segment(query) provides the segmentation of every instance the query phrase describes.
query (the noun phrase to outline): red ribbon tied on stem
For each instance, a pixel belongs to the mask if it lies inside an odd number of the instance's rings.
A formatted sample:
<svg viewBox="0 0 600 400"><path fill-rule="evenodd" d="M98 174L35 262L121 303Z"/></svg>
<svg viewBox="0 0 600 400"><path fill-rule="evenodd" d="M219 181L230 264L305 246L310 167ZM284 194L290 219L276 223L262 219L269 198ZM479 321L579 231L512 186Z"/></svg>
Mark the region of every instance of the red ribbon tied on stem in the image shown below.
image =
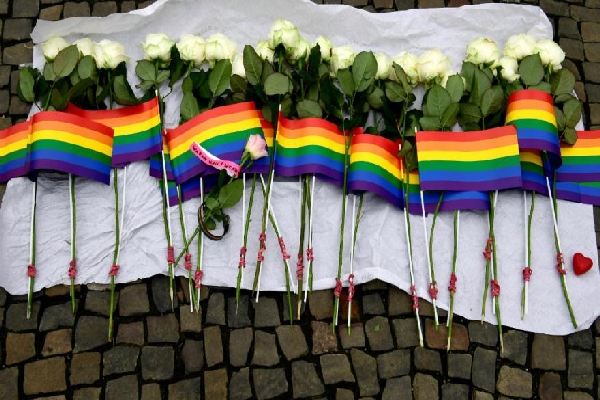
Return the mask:
<svg viewBox="0 0 600 400"><path fill-rule="evenodd" d="M455 293L457 289L456 287L457 277L455 273L451 273L450 280L448 288L449 292L454 293Z"/></svg>
<svg viewBox="0 0 600 400"><path fill-rule="evenodd" d="M300 251L298 254L298 258L297 265L296 263L297 268L296 272L298 280L302 280L304 271L304 264L303 255Z"/></svg>
<svg viewBox="0 0 600 400"><path fill-rule="evenodd" d="M175 263L175 251L173 246L168 246L168 250L167 261L170 265L171 264Z"/></svg>
<svg viewBox="0 0 600 400"><path fill-rule="evenodd" d="M30 278L34 278L36 275L36 267L33 265L28 265L27 268L27 276Z"/></svg>
<svg viewBox="0 0 600 400"><path fill-rule="evenodd" d="M264 253L266 250L266 235L263 231L259 236L260 245L257 258L258 262L260 262L264 261Z"/></svg>
<svg viewBox="0 0 600 400"><path fill-rule="evenodd" d="M562 275L566 275L566 271L564 268L564 258L562 253L558 253L557 256L557 263L556 267L559 274Z"/></svg>
<svg viewBox="0 0 600 400"><path fill-rule="evenodd" d="M491 260L492 250L493 240L490 236L487 240L487 242L483 255L486 260Z"/></svg>
<svg viewBox="0 0 600 400"><path fill-rule="evenodd" d="M290 254L287 252L283 237L279 237L278 242L279 240L279 244L282 254L283 258L286 259L286 260L291 258Z"/></svg>
<svg viewBox="0 0 600 400"><path fill-rule="evenodd" d="M338 299L341 295L342 291L342 283L340 279L338 278L336 278L336 284L334 290L334 296L338 297Z"/></svg>
<svg viewBox="0 0 600 400"><path fill-rule="evenodd" d="M201 285L201 281L203 276L203 271L201 270L197 270L195 271L194 280L194 284L196 289L199 289Z"/></svg>
<svg viewBox="0 0 600 400"><path fill-rule="evenodd" d="M529 282L531 278L532 273L532 269L528 266L526 266L523 270L523 279L525 282Z"/></svg>
<svg viewBox="0 0 600 400"><path fill-rule="evenodd" d="M492 279L491 282L491 293L492 297L498 297L500 294L500 286L497 280L496 279Z"/></svg>
<svg viewBox="0 0 600 400"><path fill-rule="evenodd" d="M355 291L354 278L354 274L350 274L348 278L349 287L348 288L348 303L351 303L353 299Z"/></svg>
<svg viewBox="0 0 600 400"><path fill-rule="evenodd" d="M191 271L192 269L192 260L191 262L192 255L189 253L185 253L184 258L184 267L187 271Z"/></svg>
<svg viewBox="0 0 600 400"><path fill-rule="evenodd" d="M429 295L432 300L436 300L438 295L438 290L436 281L432 281L429 286L428 293L429 291Z"/></svg>
<svg viewBox="0 0 600 400"><path fill-rule="evenodd" d="M417 295L416 287L415 285L411 285L410 289L411 293L411 296L413 304L412 307L413 311L417 311L419 308L419 299Z"/></svg>
<svg viewBox="0 0 600 400"><path fill-rule="evenodd" d="M71 279L75 279L76 275L76 260L74 259L70 261L69 265L69 269L68 271L70 280Z"/></svg>
<svg viewBox="0 0 600 400"><path fill-rule="evenodd" d="M243 245L240 249L240 257L239 261L238 268L245 268L246 264L246 260L245 258L247 250L248 249L244 246Z"/></svg>
<svg viewBox="0 0 600 400"><path fill-rule="evenodd" d="M314 257L313 250L312 248L307 248L306 253L307 251L307 260L308 262L312 262L314 261Z"/></svg>
<svg viewBox="0 0 600 400"><path fill-rule="evenodd" d="M117 275L120 268L119 265L115 264L113 264L109 272L109 275L114 277L115 276Z"/></svg>

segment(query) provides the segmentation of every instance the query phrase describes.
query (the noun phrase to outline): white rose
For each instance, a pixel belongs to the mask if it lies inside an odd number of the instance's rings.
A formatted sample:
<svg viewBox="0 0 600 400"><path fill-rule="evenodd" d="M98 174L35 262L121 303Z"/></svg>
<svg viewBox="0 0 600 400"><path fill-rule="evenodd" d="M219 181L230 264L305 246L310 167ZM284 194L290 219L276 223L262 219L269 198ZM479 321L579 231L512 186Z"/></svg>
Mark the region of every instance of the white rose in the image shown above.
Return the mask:
<svg viewBox="0 0 600 400"><path fill-rule="evenodd" d="M321 59L324 61L329 61L331 57L331 52L333 45L331 41L323 36L319 36L316 40L314 46L319 45L320 50L321 54Z"/></svg>
<svg viewBox="0 0 600 400"><path fill-rule="evenodd" d="M377 62L378 68L376 76L376 79L387 79L390 73L391 62L389 60L387 55L381 52L376 52L375 57Z"/></svg>
<svg viewBox="0 0 600 400"><path fill-rule="evenodd" d="M243 62L243 57L241 54L237 54L232 64L232 74L238 75L242 77L246 76L245 72L245 68Z"/></svg>
<svg viewBox="0 0 600 400"><path fill-rule="evenodd" d="M401 67L405 73L410 84L414 86L418 84L419 80L418 63L418 57L414 54L403 51L393 58L391 61ZM394 81L398 81L395 72L393 68L391 68L389 78Z"/></svg>
<svg viewBox="0 0 600 400"><path fill-rule="evenodd" d="M52 62L59 52L70 45L64 38L56 36L52 36L45 42L41 46L42 51L46 60Z"/></svg>
<svg viewBox="0 0 600 400"><path fill-rule="evenodd" d="M550 39L542 39L535 44L534 53L539 54L543 65L550 66L552 70L556 70L560 69L561 65L565 58L565 53L560 47L557 43Z"/></svg>
<svg viewBox="0 0 600 400"><path fill-rule="evenodd" d="M478 65L492 66L496 65L499 59L499 50L495 41L491 39L480 37L470 42L467 47L467 54L465 61Z"/></svg>
<svg viewBox="0 0 600 400"><path fill-rule="evenodd" d="M441 86L445 88L449 77L455 75L457 75L457 73L453 71L449 71L443 75L439 83ZM463 85L465 82L464 78L461 77L463 81Z"/></svg>
<svg viewBox="0 0 600 400"><path fill-rule="evenodd" d="M87 56L89 55L93 56L95 52L96 44L94 41L88 38L83 38L74 42L73 44L76 45L79 51L82 56Z"/></svg>
<svg viewBox="0 0 600 400"><path fill-rule="evenodd" d="M433 49L425 52L419 57L417 66L419 75L419 81L428 85L434 83L439 83L444 76L448 74L451 65L450 58L442 53L439 49Z"/></svg>
<svg viewBox="0 0 600 400"><path fill-rule="evenodd" d="M290 57L293 60L299 60L307 58L309 54L310 50L310 44L306 39L302 38L300 38L300 39L295 47L291 48L291 52Z"/></svg>
<svg viewBox="0 0 600 400"><path fill-rule="evenodd" d="M333 47L331 51L330 70L332 75L336 75L339 69L349 68L352 64L354 60L355 56L354 49L350 46L341 46L339 47Z"/></svg>
<svg viewBox="0 0 600 400"><path fill-rule="evenodd" d="M513 58L518 61L530 55L534 54L534 49L536 44L536 40L532 36L523 33L509 37L503 51L505 57Z"/></svg>
<svg viewBox="0 0 600 400"><path fill-rule="evenodd" d="M158 59L162 61L164 65L170 63L170 51L175 42L166 35L162 33L156 34L148 34L144 43L140 43L145 55L146 60L154 60Z"/></svg>
<svg viewBox="0 0 600 400"><path fill-rule="evenodd" d="M273 62L274 53L273 49L271 49L268 41L266 40L260 40L257 44L255 50L257 53L261 58L270 62Z"/></svg>
<svg viewBox="0 0 600 400"><path fill-rule="evenodd" d="M179 52L182 60L193 62L194 67L199 67L204 60L205 56L205 42L203 38L193 35L188 34L184 34L180 36L180 41L176 45Z"/></svg>
<svg viewBox="0 0 600 400"><path fill-rule="evenodd" d="M125 54L125 49L120 43L104 39L96 45L94 55L97 67L107 69L115 69L122 61L126 62L130 59Z"/></svg>
<svg viewBox="0 0 600 400"><path fill-rule="evenodd" d="M283 44L287 51L296 47L301 38L298 29L289 21L281 19L277 19L272 26L268 37L270 46L274 50L279 44Z"/></svg>
<svg viewBox="0 0 600 400"><path fill-rule="evenodd" d="M512 58L505 57L499 60L499 64L501 68L501 74L504 79L509 82L512 82L520 78L520 76L518 73L518 61Z"/></svg>
<svg viewBox="0 0 600 400"><path fill-rule="evenodd" d="M218 33L210 36L206 41L206 59L211 67L215 64L216 61L227 59L233 61L237 53L237 44L226 36Z"/></svg>

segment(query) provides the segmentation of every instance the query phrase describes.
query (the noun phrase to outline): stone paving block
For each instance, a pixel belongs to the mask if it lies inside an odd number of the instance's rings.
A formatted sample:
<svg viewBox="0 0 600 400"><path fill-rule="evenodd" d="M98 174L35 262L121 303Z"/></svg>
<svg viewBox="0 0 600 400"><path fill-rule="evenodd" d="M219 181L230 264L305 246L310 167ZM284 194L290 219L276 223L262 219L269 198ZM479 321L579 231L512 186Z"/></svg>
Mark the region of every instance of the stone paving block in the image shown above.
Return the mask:
<svg viewBox="0 0 600 400"><path fill-rule="evenodd" d="M496 372L496 361L497 355L496 351L488 350L478 347L475 350L473 357L472 370L472 381L474 386L490 392L495 392Z"/></svg>
<svg viewBox="0 0 600 400"><path fill-rule="evenodd" d="M173 310L178 307L178 300L175 295L172 302L171 299L169 284L169 277L162 275L158 275L151 278L150 283L153 302L156 308L162 313L168 312Z"/></svg>
<svg viewBox="0 0 600 400"><path fill-rule="evenodd" d="M303 398L315 396L318 396L324 393L325 389L315 370L315 366L311 363L301 360L292 363L292 392L294 398Z"/></svg>
<svg viewBox="0 0 600 400"><path fill-rule="evenodd" d="M52 355L68 353L72 351L72 329L61 329L63 330L52 331L46 334L46 336L42 350L42 355L45 357Z"/></svg>
<svg viewBox="0 0 600 400"><path fill-rule="evenodd" d="M138 383L138 379L136 375L125 375L127 376L120 377L116 379L110 380L106 383L105 392L105 400L135 399L139 397Z"/></svg>
<svg viewBox="0 0 600 400"><path fill-rule="evenodd" d="M248 359L248 355L254 336L252 328L245 328L241 329L235 329L230 331L229 340L229 362L232 366L239 367L246 365Z"/></svg>
<svg viewBox="0 0 600 400"><path fill-rule="evenodd" d="M283 368L266 369L258 368L253 370L253 381L257 400L269 399L283 394L288 392L288 387L289 385Z"/></svg>
<svg viewBox="0 0 600 400"><path fill-rule="evenodd" d="M532 398L532 391L533 381L531 373L522 370L517 368L513 368L505 365L500 368L497 384L497 391L508 396L524 398Z"/></svg>
<svg viewBox="0 0 600 400"><path fill-rule="evenodd" d="M377 364L376 359L361 350L355 349L351 349L350 352L353 366L355 371L361 397L364 396L376 395L380 392L380 388L377 376Z"/></svg>
<svg viewBox="0 0 600 400"><path fill-rule="evenodd" d="M238 301L237 303L235 297L228 298L228 313L227 311L228 319L228 326L232 328L240 328L247 327L253 325L249 317L249 295L240 295L239 303Z"/></svg>
<svg viewBox="0 0 600 400"><path fill-rule="evenodd" d="M469 398L469 386L465 384L458 384L446 383L441 386L442 392L441 400L461 400Z"/></svg>
<svg viewBox="0 0 600 400"><path fill-rule="evenodd" d="M395 350L388 353L381 354L377 357L378 373L380 379L386 379L409 374L411 366L411 354L410 350Z"/></svg>
<svg viewBox="0 0 600 400"><path fill-rule="evenodd" d="M578 26L577 21L571 18L561 17L558 21L558 33L559 37L565 37L575 39L580 39L581 37Z"/></svg>
<svg viewBox="0 0 600 400"><path fill-rule="evenodd" d="M566 356L564 340L562 337L542 334L535 334L531 352L531 367L537 369L563 371L566 369Z"/></svg>
<svg viewBox="0 0 600 400"><path fill-rule="evenodd" d="M414 1L412 0L395 0L395 6L397 10L402 11L400 10L405 10L412 9L414 6Z"/></svg>
<svg viewBox="0 0 600 400"><path fill-rule="evenodd" d="M12 368L6 368L0 369L0 398L4 400L19 400L19 367L14 367Z"/></svg>
<svg viewBox="0 0 600 400"><path fill-rule="evenodd" d="M569 347L582 349L585 350L592 350L592 348L594 341L591 330L587 329L573 333L567 336L568 342Z"/></svg>
<svg viewBox="0 0 600 400"><path fill-rule="evenodd" d="M594 62L600 62L600 43L584 43L584 49L585 59Z"/></svg>
<svg viewBox="0 0 600 400"><path fill-rule="evenodd" d="M478 321L471 321L469 324L469 337L470 341L492 347L498 343L498 330L497 326L485 322L482 324Z"/></svg>
<svg viewBox="0 0 600 400"><path fill-rule="evenodd" d="M600 369L600 338L595 338L595 346L596 352L595 350L596 368L599 369Z"/></svg>
<svg viewBox="0 0 600 400"><path fill-rule="evenodd" d="M130 0L131 1L124 1L121 3L120 10L121 13L126 13L136 9L136 6L134 1Z"/></svg>
<svg viewBox="0 0 600 400"><path fill-rule="evenodd" d="M393 320L393 326L396 339L397 347L401 348L414 347L419 345L419 340L418 333L417 322L415 318L407 318L405 319L397 319Z"/></svg>
<svg viewBox="0 0 600 400"><path fill-rule="evenodd" d="M365 348L365 339L364 328L362 323L355 323L351 325L350 336L348 333L347 326L338 325L338 335L340 338L341 344L343 349L347 349L355 347L361 348Z"/></svg>
<svg viewBox="0 0 600 400"><path fill-rule="evenodd" d="M403 376L405 377L389 379L386 381L382 396L382 400L408 399L412 399L412 384L410 376Z"/></svg>
<svg viewBox="0 0 600 400"><path fill-rule="evenodd" d="M395 287L390 286L388 293L388 316L397 316L409 314L413 314L412 307L412 300L408 294L401 290Z"/></svg>
<svg viewBox="0 0 600 400"><path fill-rule="evenodd" d="M259 300L259 303L253 303L254 309L254 326L258 328L273 327L281 325L281 321L277 304L276 300L272 298L264 297Z"/></svg>
<svg viewBox="0 0 600 400"><path fill-rule="evenodd" d="M106 376L130 372L135 372L140 351L139 348L130 346L116 346L104 352L103 357L103 376Z"/></svg>
<svg viewBox="0 0 600 400"><path fill-rule="evenodd" d="M85 300L85 310L104 315L105 316L109 316L110 308L110 298L111 294L110 291L93 291L89 290L87 294ZM115 290L115 302L113 306L113 312L116 312L119 296L119 292Z"/></svg>
<svg viewBox="0 0 600 400"><path fill-rule="evenodd" d="M108 318L89 316L80 316L77 322L75 330L75 343L74 352L83 352L103 345L108 342L107 334L108 332Z"/></svg>
<svg viewBox="0 0 600 400"><path fill-rule="evenodd" d="M144 334L144 324L141 320L137 322L127 323L122 323L118 325L117 330L116 342L119 344L131 344L141 346L145 343Z"/></svg>
<svg viewBox="0 0 600 400"><path fill-rule="evenodd" d="M64 7L63 18L74 17L90 17L90 5L86 2L67 2Z"/></svg>
<svg viewBox="0 0 600 400"><path fill-rule="evenodd" d="M366 294L362 296L362 310L364 315L381 315L385 314L385 308L383 302L379 293L369 293L371 294Z"/></svg>
<svg viewBox="0 0 600 400"><path fill-rule="evenodd" d="M355 398L354 394L351 390L338 388L336 390L336 395L335 400L354 400Z"/></svg>
<svg viewBox="0 0 600 400"><path fill-rule="evenodd" d="M494 400L494 397L489 393L475 390L473 393L473 400Z"/></svg>
<svg viewBox="0 0 600 400"><path fill-rule="evenodd" d="M204 383L209 382L210 384L205 385L204 391L206 399L223 399L227 398L228 394L228 376L226 368L222 368L217 370L207 371L204 372Z"/></svg>
<svg viewBox="0 0 600 400"><path fill-rule="evenodd" d="M320 290L309 293L308 300L309 308L312 315L314 317L318 320L326 319L327 318L331 318L333 314L333 305L334 301L333 296L333 290Z"/></svg>
<svg viewBox="0 0 600 400"><path fill-rule="evenodd" d="M267 366L273 366L279 363L280 359L275 339L275 335L262 331L258 330L255 332L254 347L254 351L252 359L252 365Z"/></svg>
<svg viewBox="0 0 600 400"><path fill-rule="evenodd" d="M34 357L36 355L35 340L35 333L18 333L8 332L6 338L6 359L5 361L6 365L10 365L18 363Z"/></svg>
<svg viewBox="0 0 600 400"><path fill-rule="evenodd" d="M291 293L292 313L292 317L293 321L299 321L298 308L298 297L295 293ZM282 296L283 312L282 314L284 323L289 323L290 319L290 315L288 306L287 295L285 292ZM307 306L306 302L302 301L300 308L300 317L305 314Z"/></svg>
<svg viewBox="0 0 600 400"><path fill-rule="evenodd" d="M521 365L525 365L528 353L528 334L518 330L511 330L503 333L504 352L500 354L501 358L510 360Z"/></svg>
<svg viewBox="0 0 600 400"><path fill-rule="evenodd" d="M29 319L26 319L27 303L14 303L9 305L7 311L6 310L5 325L6 329L12 331L22 331L35 330L37 327L39 310L40 310L40 301L35 301L32 305L31 315Z"/></svg>
<svg viewBox="0 0 600 400"><path fill-rule="evenodd" d="M594 382L594 374L592 354L587 352L575 350L569 350L569 358L567 375L568 379L568 386L571 388L592 389Z"/></svg>
<svg viewBox="0 0 600 400"><path fill-rule="evenodd" d="M101 394L102 388L98 387L85 387L80 389L75 390L73 394L73 400L101 400Z"/></svg>
<svg viewBox="0 0 600 400"><path fill-rule="evenodd" d="M340 382L355 382L355 379L352 373L350 364L347 355L343 354L325 354L320 357L320 363L324 384L336 384Z"/></svg>
<svg viewBox="0 0 600 400"><path fill-rule="evenodd" d="M225 325L225 303L224 294L220 292L213 292L209 298L208 305L206 311L206 324Z"/></svg>
<svg viewBox="0 0 600 400"><path fill-rule="evenodd" d="M169 384L168 389L168 400L194 400L200 398L201 388L201 379L199 376L198 378L186 379L173 384Z"/></svg>
<svg viewBox="0 0 600 400"><path fill-rule="evenodd" d="M578 40L566 38L560 38L559 43L560 47L565 51L567 57L573 60L584 61L584 47L582 42Z"/></svg>
<svg viewBox="0 0 600 400"><path fill-rule="evenodd" d="M172 378L174 373L174 352L172 347L168 346L146 346L142 348L140 360L141 365L142 377L145 380L166 380Z"/></svg>
<svg viewBox="0 0 600 400"><path fill-rule="evenodd" d="M56 6L52 6L44 8L40 10L39 19L44 20L51 21L55 21L60 20L63 9L63 5L54 5Z"/></svg>
<svg viewBox="0 0 600 400"><path fill-rule="evenodd" d="M161 392L160 385L155 383L152 383L148 384L142 385L141 390L141 395L140 399L143 400L161 400L162 398Z"/></svg>
<svg viewBox="0 0 600 400"><path fill-rule="evenodd" d="M299 325L295 325L291 326L287 325L283 325L276 328L277 339L284 355L288 361L305 356L308 352L308 346L303 331Z"/></svg>
<svg viewBox="0 0 600 400"><path fill-rule="evenodd" d="M414 378L413 383L413 392L415 400L424 400L437 399L439 391L438 388L438 382L433 376L420 373L417 373Z"/></svg>
<svg viewBox="0 0 600 400"><path fill-rule="evenodd" d="M377 316L367 321L365 325L365 329L370 351L384 351L392 349L394 345L389 324L389 320L385 317L381 316Z"/></svg>
<svg viewBox="0 0 600 400"><path fill-rule="evenodd" d="M436 333L434 321L429 318L425 320L425 340L427 347L440 350L445 350L447 347L447 333L448 329L444 323L441 322ZM450 346L450 350L457 350L464 351L468 350L469 344L469 335L466 327L457 323L453 323L452 330L452 336Z"/></svg>
<svg viewBox="0 0 600 400"><path fill-rule="evenodd" d="M204 339L206 362L208 367L211 367L222 362L223 362L223 346L221 334L221 330L219 326L211 326L204 329Z"/></svg>
<svg viewBox="0 0 600 400"><path fill-rule="evenodd" d="M174 343L178 342L180 337L179 328L179 324L174 313L171 313L160 316L147 316L146 321L148 336L148 343L158 343L165 342Z"/></svg>
<svg viewBox="0 0 600 400"><path fill-rule="evenodd" d="M470 379L471 375L472 358L472 354L456 353L449 353L447 356L447 371L448 377L455 378L466 379Z"/></svg>
<svg viewBox="0 0 600 400"><path fill-rule="evenodd" d="M17 41L24 40L28 39L32 30L32 20L24 18L15 18L11 19L7 19L4 24L3 31L3 39L8 41L9 40L13 40Z"/></svg>
<svg viewBox="0 0 600 400"><path fill-rule="evenodd" d="M546 14L560 16L569 16L569 5L563 1L551 0L540 0L539 5Z"/></svg>
<svg viewBox="0 0 600 400"><path fill-rule="evenodd" d="M10 116L11 115L26 115L29 111L31 107L31 104L21 101L21 99L17 96L11 96L9 111Z"/></svg>
<svg viewBox="0 0 600 400"><path fill-rule="evenodd" d="M564 395L564 400L594 400L594 398L590 395L586 393L582 392L565 392Z"/></svg>
<svg viewBox="0 0 600 400"><path fill-rule="evenodd" d="M70 374L69 379L70 385L88 384L92 384L99 380L100 376L100 367L101 355L97 352L88 352L84 353L79 353L73 354L69 370Z"/></svg>
<svg viewBox="0 0 600 400"><path fill-rule="evenodd" d="M313 344L312 353L315 354L320 354L332 352L337 351L338 347L337 338L332 332L331 324L323 322L317 321L311 321L312 335L312 340Z"/></svg>
<svg viewBox="0 0 600 400"><path fill-rule="evenodd" d="M538 395L541 400L561 400L563 391L562 389L561 378L559 374L550 372L544 372L540 377L540 381L538 391Z"/></svg>
<svg viewBox="0 0 600 400"><path fill-rule="evenodd" d="M92 17L104 17L117 12L117 6L116 2L112 1L104 1L93 4Z"/></svg>
<svg viewBox="0 0 600 400"><path fill-rule="evenodd" d="M123 287L120 291L119 303L118 304L120 316L133 316L150 312L147 288L146 284L134 284Z"/></svg>
<svg viewBox="0 0 600 400"><path fill-rule="evenodd" d="M596 22L581 22L581 33L582 37L585 42L600 42L600 23Z"/></svg>
<svg viewBox="0 0 600 400"><path fill-rule="evenodd" d="M419 3L419 8L443 8L445 5L443 0L420 0Z"/></svg>
<svg viewBox="0 0 600 400"><path fill-rule="evenodd" d="M420 316L425 317L434 317L434 311L432 303L431 304L428 300L420 299L419 306L419 310ZM447 316L447 312L444 310L440 308L437 309L438 315L439 317L443 317Z"/></svg>
<svg viewBox="0 0 600 400"><path fill-rule="evenodd" d="M49 393L63 391L67 388L65 376L66 366L64 357L53 357L50 358L25 364L24 369L24 378L23 389L25 394L29 395L41 393Z"/></svg>
<svg viewBox="0 0 600 400"><path fill-rule="evenodd" d="M199 340L186 339L182 348L181 353L184 363L186 374L192 373L196 372L201 371L204 365L204 348L203 341Z"/></svg>
<svg viewBox="0 0 600 400"><path fill-rule="evenodd" d="M424 371L441 372L442 368L441 360L439 352L419 347L414 350L414 364L417 370Z"/></svg>
<svg viewBox="0 0 600 400"><path fill-rule="evenodd" d="M591 103L600 103L600 85L596 84L586 84L584 85L585 89L585 93L587 97L587 100Z"/></svg>
<svg viewBox="0 0 600 400"><path fill-rule="evenodd" d="M3 67L0 67L0 86L6 86L8 83L8 78L7 74L11 73L10 72L10 67L5 66L1 66ZM4 307L5 303L6 305L6 300L8 296L8 294L4 288L0 287L0 307Z"/></svg>
<svg viewBox="0 0 600 400"><path fill-rule="evenodd" d="M13 2L12 15L13 18L29 18L33 17L34 18L38 16L39 12L39 0L20 0L16 2Z"/></svg>
<svg viewBox="0 0 600 400"><path fill-rule="evenodd" d="M238 371L234 371L231 378L229 382L229 400L244 400L252 398L252 392L250 384L250 368L243 368Z"/></svg>

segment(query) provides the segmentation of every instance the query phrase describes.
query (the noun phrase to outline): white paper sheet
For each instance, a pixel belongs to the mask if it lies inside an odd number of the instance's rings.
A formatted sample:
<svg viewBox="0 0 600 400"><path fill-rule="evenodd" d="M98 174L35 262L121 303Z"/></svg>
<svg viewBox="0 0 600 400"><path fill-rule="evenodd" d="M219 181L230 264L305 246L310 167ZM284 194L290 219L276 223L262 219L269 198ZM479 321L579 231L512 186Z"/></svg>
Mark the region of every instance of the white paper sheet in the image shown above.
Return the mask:
<svg viewBox="0 0 600 400"><path fill-rule="evenodd" d="M334 5L318 6L307 0L207 1L169 0L137 13L111 15L105 18L73 18L56 22L38 21L32 37L37 44L54 34L64 36L71 42L84 36L97 40L108 38L123 43L133 61L144 57L139 45L147 33L163 32L176 39L184 32L206 36L219 31L237 41L239 50L266 37L273 21L279 17L291 20L310 41L323 34L336 45L352 44L356 50L382 51L392 56L403 50L418 54L432 47L437 47L450 56L455 70L459 70L468 41L480 36L494 38L501 48L509 36L518 32L526 32L538 38L552 38L552 26L538 7L502 4L371 14L351 7ZM563 334L574 331L567 312L557 271L549 204L544 196L537 196L533 238L533 274L530 285L529 315L522 321L520 317L524 241L522 194L516 190L499 195L496 229L503 324L528 331ZM166 272L166 246L157 181L148 176L148 163L137 163L128 169L127 199L118 282L127 282ZM402 212L367 193L358 235L354 264L355 283L362 283L378 278L407 291L410 283ZM559 201L560 228L571 299L580 328L588 327L600 313L600 303L591 300L590 295L600 288L592 207ZM76 179L78 283L108 283L114 243L114 197L112 188L81 179ZM69 206L66 179L56 176L42 176L39 180L38 211L38 238L36 290L68 281L69 243ZM31 196L31 183L23 178L9 182L0 212L0 285L13 294L26 294ZM485 261L482 254L487 236L487 217L485 213L462 212L455 312L465 317L479 321L484 281ZM341 203L340 189L317 182L314 211L314 289L332 288L336 277ZM235 286L242 229L241 204L231 210L231 233L221 242L205 241L204 285ZM290 254L297 254L299 223L298 182L275 180L273 206ZM452 214L442 214L436 225L434 259L439 290L438 305L448 307L448 286L452 257ZM261 290L285 290L285 276L274 232L269 227ZM419 295L427 299L428 274L421 218L412 215L415 275ZM262 197L257 194L252 215L244 287L251 288L257 250ZM593 258L595 268L579 278L572 274L571 257L577 251ZM166 126L173 127L178 122L180 91L174 90L167 100ZM199 201L195 198L184 205L189 233L195 224ZM182 248L177 209L172 208L175 249ZM34 65L39 68L44 62L37 45L34 51ZM351 220L349 211L345 242L349 251ZM496 324L488 297L486 320ZM349 259L344 259L344 281L348 276ZM137 82L131 62L130 81Z"/></svg>

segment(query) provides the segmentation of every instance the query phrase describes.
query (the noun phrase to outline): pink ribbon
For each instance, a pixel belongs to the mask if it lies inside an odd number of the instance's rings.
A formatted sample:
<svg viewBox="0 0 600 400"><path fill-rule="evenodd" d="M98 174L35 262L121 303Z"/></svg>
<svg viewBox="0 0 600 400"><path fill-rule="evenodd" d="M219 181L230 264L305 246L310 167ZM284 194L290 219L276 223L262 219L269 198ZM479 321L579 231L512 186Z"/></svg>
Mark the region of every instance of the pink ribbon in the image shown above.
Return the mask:
<svg viewBox="0 0 600 400"><path fill-rule="evenodd" d="M28 265L27 268L27 276L30 278L34 278L36 275L36 269L34 265Z"/></svg>
<svg viewBox="0 0 600 400"><path fill-rule="evenodd" d="M528 266L527 266L523 269L522 273L523 275L523 279L525 282L529 282L531 278L532 273L532 269Z"/></svg>
<svg viewBox="0 0 600 400"><path fill-rule="evenodd" d="M109 272L109 275L114 277L115 276L117 275L120 268L119 265L115 264L113 264Z"/></svg>
<svg viewBox="0 0 600 400"><path fill-rule="evenodd" d="M215 168L219 170L225 170L230 177L236 177L239 175L241 168L239 165L231 161L226 160L222 160L212 154L207 150L200 145L195 142L193 142L190 147L190 150L205 164Z"/></svg>
<svg viewBox="0 0 600 400"><path fill-rule="evenodd" d="M455 293L457 289L456 287L457 277L455 273L451 273L449 287L448 285L448 290L453 293Z"/></svg>
<svg viewBox="0 0 600 400"><path fill-rule="evenodd" d="M171 264L175 263L174 247L172 246L168 246L168 251L167 260L169 264Z"/></svg>
<svg viewBox="0 0 600 400"><path fill-rule="evenodd" d="M487 243L485 249L483 253L483 255L486 260L490 260L491 259L492 251L492 247L493 241L491 237L487 239Z"/></svg>
<svg viewBox="0 0 600 400"><path fill-rule="evenodd" d="M341 295L342 291L342 283L340 279L338 278L336 278L336 285L334 289L334 296L338 297L338 299Z"/></svg>
<svg viewBox="0 0 600 400"><path fill-rule="evenodd" d="M438 295L438 291L437 284L435 281L432 281L429 286L428 292L430 297L432 300L436 300Z"/></svg>
<svg viewBox="0 0 600 400"><path fill-rule="evenodd" d="M557 263L556 267L559 274L562 275L566 275L566 271L563 266L564 266L564 258L562 253L558 253L557 256Z"/></svg>
<svg viewBox="0 0 600 400"><path fill-rule="evenodd" d="M75 279L76 275L76 260L74 259L70 261L69 266L68 274L70 279Z"/></svg>
<svg viewBox="0 0 600 400"><path fill-rule="evenodd" d="M500 286L497 280L496 279L492 279L491 282L491 293L492 297L498 297L500 294Z"/></svg>
<svg viewBox="0 0 600 400"><path fill-rule="evenodd" d="M291 258L290 254L287 252L283 237L279 237L278 241L279 241L280 248L282 253L282 257L287 260Z"/></svg>
<svg viewBox="0 0 600 400"><path fill-rule="evenodd" d="M415 285L411 285L410 289L411 291L411 296L413 304L412 307L413 311L417 311L419 308L419 299L417 295L416 287Z"/></svg>
<svg viewBox="0 0 600 400"><path fill-rule="evenodd" d="M297 265L296 263L297 268L296 272L298 280L302 280L303 276L304 269L303 256L303 255L300 251L298 254L298 258Z"/></svg>
<svg viewBox="0 0 600 400"><path fill-rule="evenodd" d="M354 278L354 274L350 274L348 278L349 287L348 288L348 303L351 303L353 299L355 292Z"/></svg>
<svg viewBox="0 0 600 400"><path fill-rule="evenodd" d="M259 236L260 245L257 258L257 261L260 262L264 261L264 253L266 250L266 235L263 231Z"/></svg>
<svg viewBox="0 0 600 400"><path fill-rule="evenodd" d="M307 261L309 262L313 262L314 260L313 249L311 248L307 248Z"/></svg>
<svg viewBox="0 0 600 400"><path fill-rule="evenodd" d="M194 284L196 289L200 288L201 286L201 281L203 277L203 271L198 269L195 271L194 280Z"/></svg>
<svg viewBox="0 0 600 400"><path fill-rule="evenodd" d="M187 271L191 271L193 266L191 261L192 255L189 253L185 253L184 258L184 267Z"/></svg>
<svg viewBox="0 0 600 400"><path fill-rule="evenodd" d="M238 268L245 268L246 264L246 260L245 258L247 250L248 249L244 246L243 245L240 249L240 257L239 261Z"/></svg>

